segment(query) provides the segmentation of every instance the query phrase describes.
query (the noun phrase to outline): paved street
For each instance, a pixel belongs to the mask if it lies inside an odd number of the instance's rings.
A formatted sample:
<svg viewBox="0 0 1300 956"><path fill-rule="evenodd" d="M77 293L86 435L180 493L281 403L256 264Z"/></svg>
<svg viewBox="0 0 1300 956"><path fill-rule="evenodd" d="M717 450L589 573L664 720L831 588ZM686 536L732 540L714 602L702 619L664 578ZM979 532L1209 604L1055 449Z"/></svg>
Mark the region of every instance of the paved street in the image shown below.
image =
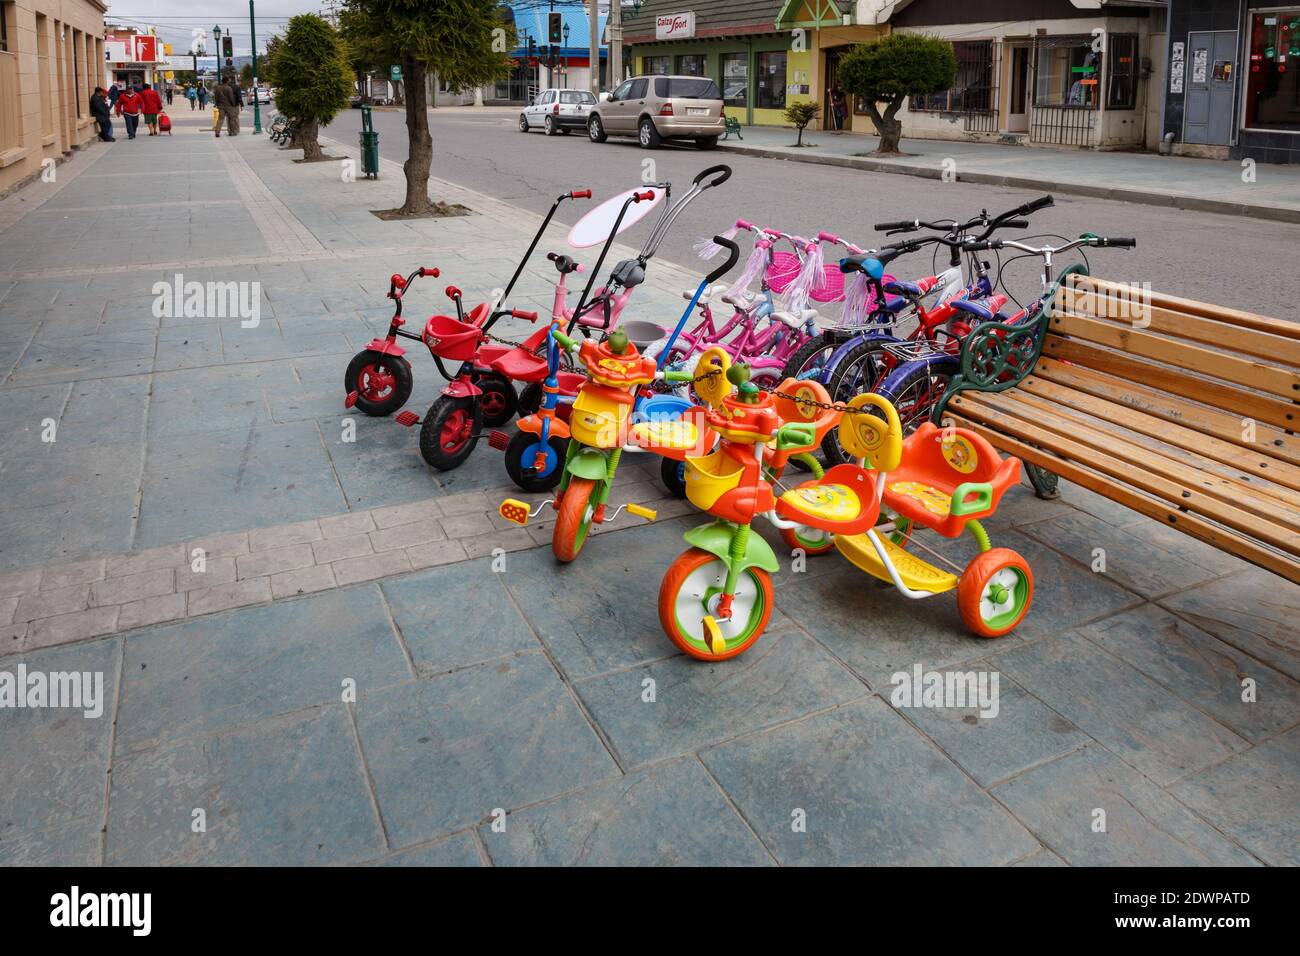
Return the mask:
<svg viewBox="0 0 1300 956"><path fill-rule="evenodd" d="M655 617L659 579L699 515L661 490L656 461L630 455L613 495L659 508L658 521L620 517L570 566L554 562L547 514L520 530L495 515L510 486L498 453L482 445L458 471L435 473L418 457L415 432L343 408L342 373L351 355L388 323L387 276L436 264L443 276L417 284L406 301L412 325L450 306L440 290L453 282L475 303L504 282L555 193L587 185L603 196L641 181L638 148L518 134L509 113L442 110L434 115L434 195L473 209L465 218L385 223L369 213L400 201L401 113L376 112L384 164L379 182L347 181L337 163L304 165L260 136L218 140L181 112L174 137L90 146L43 183L0 202L0 673L82 671L103 676L102 712L0 707L0 864L751 865L1300 865L1294 795L1300 787L1300 588L1073 485L1053 502L1013 487L987 530L1034 567L1035 607L1014 635L987 641L966 633L950 594L909 602L869 581L833 553L797 569L771 528L762 529L781 556L772 626L751 651L726 664L699 664L675 652ZM805 231L826 228L864 239L874 219L1002 209L1033 192L689 150L660 150L653 178L685 183L704 165L726 160L737 175L686 213L634 299L635 315L671 321L700 273L689 243L743 215ZM1098 251L1094 272L1287 318L1300 290L1293 259L1300 226L1065 196L1040 221L1055 230L1136 235L1137 251ZM999 710L894 706L893 676L914 669L998 674ZM255 282L256 319L158 304L178 273L185 282ZM540 257L522 281L517 306L548 310L553 271ZM442 384L428 356L411 354L416 387L407 407L422 415ZM335 121L327 153L355 159L355 111ZM125 204L122 193L148 187L157 205ZM972 553L962 540L935 545L958 559ZM541 249L561 249L566 228L555 225ZM645 236L644 227L624 235L623 256Z"/></svg>
<svg viewBox="0 0 1300 956"><path fill-rule="evenodd" d="M878 221L927 216L968 218L984 207L996 213L1038 196L1043 191L940 181L751 157L720 150L705 153L687 146L642 151L631 138L612 138L598 147L578 133L548 138L538 131L525 135L516 130L517 112L502 108L445 108L430 112L435 174L543 215L559 191L590 186L599 198L642 182L642 163L650 159L656 165L648 176L683 184L708 165L725 161L736 171L733 180L686 211L662 247L660 257L690 270L699 269L691 243L730 225L739 216L805 236L827 229L868 248L880 239L870 226ZM1298 233L1296 225L1060 194L1055 208L1036 213L1032 229L1074 237L1083 232L1140 238L1135 250L1094 250L1090 257L1094 273L1128 281L1149 281L1155 289L1275 315L1290 315L1300 294L1300 277L1294 269L1278 269L1277 250L1294 247ZM373 114L383 156L401 163L407 151L404 112L379 109ZM1066 161L1096 166L1105 156L984 146L984 150L1025 156L1016 171L1025 176L1039 154L1048 183L1056 178L1047 163ZM1006 281L1016 295L1037 290L1041 264L1025 259L1008 265ZM357 110L337 117L330 134L353 144L361 120ZM931 155L935 167L954 152L953 144L918 141L903 148ZM1248 191L1233 163L1207 164L1225 178L1224 193ZM569 224L582 214L582 204L564 205L556 218ZM749 143L792 134L758 130L745 133ZM916 270L926 269L926 256L913 257ZM810 133L812 141L839 139L828 134ZM1260 177L1267 183L1270 169L1261 166ZM1289 201L1300 204L1292 188Z"/></svg>

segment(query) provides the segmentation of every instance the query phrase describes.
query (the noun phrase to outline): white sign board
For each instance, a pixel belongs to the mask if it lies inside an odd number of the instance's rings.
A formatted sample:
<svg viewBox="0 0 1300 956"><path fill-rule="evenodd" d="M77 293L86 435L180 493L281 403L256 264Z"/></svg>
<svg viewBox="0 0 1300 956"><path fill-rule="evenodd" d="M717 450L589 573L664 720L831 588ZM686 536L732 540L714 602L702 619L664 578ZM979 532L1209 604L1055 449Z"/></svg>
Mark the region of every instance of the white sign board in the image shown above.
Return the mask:
<svg viewBox="0 0 1300 956"><path fill-rule="evenodd" d="M695 34L695 15L692 11L683 13L659 15L656 19L656 40L693 38Z"/></svg>
<svg viewBox="0 0 1300 956"><path fill-rule="evenodd" d="M1172 43L1169 74L1170 74L1170 93L1182 93L1183 89L1185 66L1185 44L1181 41Z"/></svg>

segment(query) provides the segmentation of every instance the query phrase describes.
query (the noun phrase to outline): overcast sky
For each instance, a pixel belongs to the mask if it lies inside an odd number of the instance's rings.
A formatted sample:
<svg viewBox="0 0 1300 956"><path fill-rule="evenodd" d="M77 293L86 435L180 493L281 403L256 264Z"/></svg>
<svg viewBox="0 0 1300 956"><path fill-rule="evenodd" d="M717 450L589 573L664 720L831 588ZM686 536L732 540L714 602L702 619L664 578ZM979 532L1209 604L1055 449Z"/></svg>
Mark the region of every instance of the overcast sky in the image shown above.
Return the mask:
<svg viewBox="0 0 1300 956"><path fill-rule="evenodd" d="M224 32L233 31L236 55L247 55L251 49L250 39L249 6L247 0L202 0L201 4L189 0L109 0L107 22L139 27L155 26L164 43L172 43L175 54L189 51L192 29L201 28L210 32L214 25L219 25ZM266 39L283 30L290 16L306 12L322 12L326 9L328 0L255 0L257 35L259 51L264 50ZM207 50L213 51L210 39Z"/></svg>

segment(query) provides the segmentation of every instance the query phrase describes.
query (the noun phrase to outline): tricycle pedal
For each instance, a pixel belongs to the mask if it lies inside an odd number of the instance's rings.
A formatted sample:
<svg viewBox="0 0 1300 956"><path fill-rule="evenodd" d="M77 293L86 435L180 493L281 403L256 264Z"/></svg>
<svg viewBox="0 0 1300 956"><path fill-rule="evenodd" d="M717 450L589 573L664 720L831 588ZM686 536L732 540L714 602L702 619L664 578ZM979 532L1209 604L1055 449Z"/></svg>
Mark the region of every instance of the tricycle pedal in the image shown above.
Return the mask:
<svg viewBox="0 0 1300 956"><path fill-rule="evenodd" d="M507 433L499 430L492 430L488 436L488 443L490 447L500 451L506 451L511 440L511 436Z"/></svg>
<svg viewBox="0 0 1300 956"><path fill-rule="evenodd" d="M358 397L358 392L355 390L351 390L347 395L345 399L345 408L351 408L355 407Z"/></svg>
<svg viewBox="0 0 1300 956"><path fill-rule="evenodd" d="M723 654L726 650L726 640L722 635L716 619L711 615L706 615L702 621L706 642L713 654Z"/></svg>
<svg viewBox="0 0 1300 956"><path fill-rule="evenodd" d="M526 526L532 511L526 502L511 498L505 500L500 504L498 512L502 518L522 526Z"/></svg>
<svg viewBox="0 0 1300 956"><path fill-rule="evenodd" d="M418 414L410 410L406 410L399 413L395 418L396 423L405 427L411 427L420 423L421 420Z"/></svg>

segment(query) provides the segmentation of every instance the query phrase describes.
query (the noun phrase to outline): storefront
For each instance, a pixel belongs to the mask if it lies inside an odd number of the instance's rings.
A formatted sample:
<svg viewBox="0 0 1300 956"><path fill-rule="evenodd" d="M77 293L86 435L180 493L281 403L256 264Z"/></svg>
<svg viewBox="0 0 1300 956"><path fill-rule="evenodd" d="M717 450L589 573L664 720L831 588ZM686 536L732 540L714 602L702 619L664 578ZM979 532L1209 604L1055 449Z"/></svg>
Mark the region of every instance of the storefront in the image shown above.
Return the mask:
<svg viewBox="0 0 1300 956"><path fill-rule="evenodd" d="M936 35L950 40L959 65L953 88L925 96L912 96L899 116L906 137L943 138L1106 149L1140 148L1148 142L1148 126L1158 127L1159 85L1148 80L1153 70L1152 48L1163 49L1164 12L1150 5L1043 0L1032 5L1035 19L1023 19L1026 4L1002 0L974 0L957 8L942 0L915 0L891 18L892 30Z"/></svg>
<svg viewBox="0 0 1300 956"><path fill-rule="evenodd" d="M685 75L709 77L719 86L728 115L747 125L784 125L783 112L790 103L813 98L811 51L803 44L793 43L790 31L777 32L775 20L783 5L782 0L648 0L639 8L624 8L624 33L629 61L635 73Z"/></svg>
<svg viewBox="0 0 1300 956"><path fill-rule="evenodd" d="M1300 3L1280 3L1276 0L1244 0L1207 6L1183 0L1170 0L1170 70L1167 78L1164 129L1175 153L1218 156L1277 163L1300 163Z"/></svg>

